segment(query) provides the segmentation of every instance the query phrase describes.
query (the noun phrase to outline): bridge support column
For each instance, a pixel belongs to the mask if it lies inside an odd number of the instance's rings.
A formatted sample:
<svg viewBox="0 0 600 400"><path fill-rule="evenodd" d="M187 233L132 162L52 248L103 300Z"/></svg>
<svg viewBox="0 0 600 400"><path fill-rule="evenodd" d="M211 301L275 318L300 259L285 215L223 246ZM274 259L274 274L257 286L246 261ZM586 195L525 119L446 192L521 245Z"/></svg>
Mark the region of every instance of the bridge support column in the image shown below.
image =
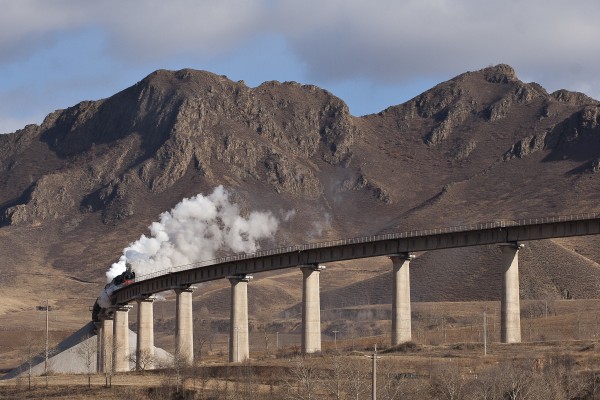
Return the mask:
<svg viewBox="0 0 600 400"><path fill-rule="evenodd" d="M192 301L192 293L195 287L191 286L180 288L175 288L176 298L176 331L175 335L176 341L175 351L176 361L184 363L186 365L192 365L194 360L193 345L193 324Z"/></svg>
<svg viewBox="0 0 600 400"><path fill-rule="evenodd" d="M501 245L502 255L503 275L501 301L501 343L521 343L520 310L519 274L518 269L518 251L525 245L516 243L508 243L510 244Z"/></svg>
<svg viewBox="0 0 600 400"><path fill-rule="evenodd" d="M96 372L98 373L102 372L102 322L96 322L94 323L96 330L96 341L97 339L96 348Z"/></svg>
<svg viewBox="0 0 600 400"><path fill-rule="evenodd" d="M228 278L231 284L231 300L230 323L229 358L229 362L242 362L249 359L248 317L247 283L254 277L250 275L241 274L243 275L229 276Z"/></svg>
<svg viewBox="0 0 600 400"><path fill-rule="evenodd" d="M97 371L106 373L112 371L112 357L113 335L113 319L109 318L106 318L101 320L101 327L99 331L100 338L100 342L99 359L98 363L99 367Z"/></svg>
<svg viewBox="0 0 600 400"><path fill-rule="evenodd" d="M112 359L113 363L113 372L122 372L129 371L129 337L128 316L129 310L133 307L129 305L122 305L120 306L116 306L114 312L113 335L113 355Z"/></svg>
<svg viewBox="0 0 600 400"><path fill-rule="evenodd" d="M138 309L138 313L137 317L138 327L136 349L136 370L151 369L154 367L154 342L153 309L154 296L150 296L137 299Z"/></svg>
<svg viewBox="0 0 600 400"><path fill-rule="evenodd" d="M389 257L393 264L393 276L392 280L393 284L392 303L392 332L391 345L393 346L412 340L411 325L411 310L409 265L411 260L414 259L414 255L407 253L403 253Z"/></svg>
<svg viewBox="0 0 600 400"><path fill-rule="evenodd" d="M320 309L320 273L326 266L314 265L300 267L303 274L303 287L302 310L302 345L301 349L303 354L316 353L321 351L321 332Z"/></svg>

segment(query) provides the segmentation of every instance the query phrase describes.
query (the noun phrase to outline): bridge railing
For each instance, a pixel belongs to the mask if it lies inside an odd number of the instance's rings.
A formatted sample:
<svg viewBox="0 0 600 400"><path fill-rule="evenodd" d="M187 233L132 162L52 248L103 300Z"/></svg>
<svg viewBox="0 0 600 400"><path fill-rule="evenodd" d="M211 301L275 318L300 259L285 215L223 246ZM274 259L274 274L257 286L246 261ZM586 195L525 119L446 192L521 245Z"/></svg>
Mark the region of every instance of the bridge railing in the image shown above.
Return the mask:
<svg viewBox="0 0 600 400"><path fill-rule="evenodd" d="M257 258L294 252L299 252L308 250L342 246L352 244L367 243L385 240L389 240L428 236L449 233L466 232L476 230L481 230L519 226L523 226L594 219L600 218L600 213L586 213L573 215L513 220L501 220L482 223L412 231L367 236L311 243L258 251L250 253L239 253L210 260L206 260L164 269L136 277L136 282L189 269L237 261L252 258Z"/></svg>

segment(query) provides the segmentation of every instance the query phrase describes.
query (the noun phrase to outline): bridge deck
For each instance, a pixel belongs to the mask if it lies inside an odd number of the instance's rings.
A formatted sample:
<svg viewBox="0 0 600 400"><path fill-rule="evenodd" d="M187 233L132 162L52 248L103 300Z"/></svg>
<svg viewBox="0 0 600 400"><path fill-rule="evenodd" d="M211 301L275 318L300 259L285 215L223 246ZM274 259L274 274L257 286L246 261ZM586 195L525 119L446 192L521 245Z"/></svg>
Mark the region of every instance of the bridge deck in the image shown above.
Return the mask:
<svg viewBox="0 0 600 400"><path fill-rule="evenodd" d="M582 215L511 221L499 221L474 225L388 234L293 246L249 254L241 254L169 269L138 277L135 283L115 291L112 297L113 304L122 304L130 302L137 298L170 289L223 278L238 274L249 274L294 267L306 264L315 264L412 252L494 244L600 234L600 213Z"/></svg>

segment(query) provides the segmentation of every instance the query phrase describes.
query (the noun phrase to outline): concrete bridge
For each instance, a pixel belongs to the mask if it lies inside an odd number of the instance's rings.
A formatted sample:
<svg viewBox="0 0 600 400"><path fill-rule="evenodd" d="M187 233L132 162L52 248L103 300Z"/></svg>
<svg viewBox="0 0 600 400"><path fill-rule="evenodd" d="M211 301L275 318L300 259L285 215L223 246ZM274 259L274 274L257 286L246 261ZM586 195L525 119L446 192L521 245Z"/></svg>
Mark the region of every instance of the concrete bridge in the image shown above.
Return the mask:
<svg viewBox="0 0 600 400"><path fill-rule="evenodd" d="M115 372L129 370L128 339L128 312L134 302L138 304L137 367L143 358L151 358L154 340L153 325L153 294L172 289L176 294L176 358L191 365L193 357L192 295L194 284L219 279L228 279L231 284L229 359L232 363L243 361L249 358L247 285L252 278L252 274L286 268L300 268L303 274L302 325L302 353L314 353L321 351L319 275L324 268L321 263L389 255L391 262L393 291L391 344L395 345L411 340L411 313L409 267L413 252L431 251L452 248L495 244L501 247L503 271L501 303L501 340L504 344L521 342L518 260L518 253L526 241L600 234L600 213L510 221L500 221L464 226L362 237L262 251L252 254L242 254L178 267L136 278L136 282L114 292L112 299L113 307L101 313L98 325L98 370L112 367Z"/></svg>

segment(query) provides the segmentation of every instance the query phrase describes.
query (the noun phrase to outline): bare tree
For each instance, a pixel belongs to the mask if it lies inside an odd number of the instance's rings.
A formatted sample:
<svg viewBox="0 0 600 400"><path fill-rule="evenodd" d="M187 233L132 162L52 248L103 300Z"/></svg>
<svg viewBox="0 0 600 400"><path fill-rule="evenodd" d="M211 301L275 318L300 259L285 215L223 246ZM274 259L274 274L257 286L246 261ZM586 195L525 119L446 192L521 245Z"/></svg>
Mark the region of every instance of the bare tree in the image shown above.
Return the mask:
<svg viewBox="0 0 600 400"><path fill-rule="evenodd" d="M559 386L558 390L561 390L564 394L564 398L570 399L575 398L580 398L584 395L588 385L584 376L576 371L576 360L571 355L557 355L549 360L549 371L547 371L548 381L554 382Z"/></svg>
<svg viewBox="0 0 600 400"><path fill-rule="evenodd" d="M477 375L476 379L471 380L468 384L468 390L470 398L474 400L503 400L503 395L499 387L496 368L491 370L482 372Z"/></svg>
<svg viewBox="0 0 600 400"><path fill-rule="evenodd" d="M176 390L176 394L180 392L180 387L184 387L184 373L188 365L187 360L183 357L181 353L175 350L172 360L171 367L174 373Z"/></svg>
<svg viewBox="0 0 600 400"><path fill-rule="evenodd" d="M259 325L259 329L262 333L263 341L265 349L265 356L269 356L270 354L270 350L272 342L273 332L269 324L269 323L264 322Z"/></svg>
<svg viewBox="0 0 600 400"><path fill-rule="evenodd" d="M91 376L95 369L96 362L97 352L96 340L93 340L91 335L86 335L83 340L83 341L78 344L75 350L79 358L83 361L86 372L88 379L88 388L91 388Z"/></svg>
<svg viewBox="0 0 600 400"><path fill-rule="evenodd" d="M233 390L233 398L243 400L259 400L263 398L263 396L258 390L257 381L253 366L249 362L245 362L243 365L235 367L235 378Z"/></svg>
<svg viewBox="0 0 600 400"><path fill-rule="evenodd" d="M213 390L214 394L214 398L219 399L229 399L229 395L228 376L224 379L220 379L215 382L215 385Z"/></svg>
<svg viewBox="0 0 600 400"><path fill-rule="evenodd" d="M264 346L264 351L265 357L269 357L273 345L275 333L278 329L273 327L277 325L273 322L271 313L264 310L261 310L256 317L257 324L256 328L261 334L262 339Z"/></svg>
<svg viewBox="0 0 600 400"><path fill-rule="evenodd" d="M300 400L308 400L317 399L317 391L319 385L317 367L315 359L305 358L296 359L294 367L290 370L290 375L285 383L287 391L287 396L289 399Z"/></svg>
<svg viewBox="0 0 600 400"><path fill-rule="evenodd" d="M25 333L25 347L22 354L24 363L27 369L28 385L28 389L32 391L32 370L38 361L37 357L43 348L40 344L39 339L35 338L33 334L29 331Z"/></svg>
<svg viewBox="0 0 600 400"><path fill-rule="evenodd" d="M137 369L142 372L152 368L155 364L156 358L153 353L153 352L147 349L139 351L139 355L134 352L130 353L128 357L130 365L136 365Z"/></svg>
<svg viewBox="0 0 600 400"><path fill-rule="evenodd" d="M193 386L196 390L199 382L199 391L196 396L197 396L198 400L206 400L211 397L206 397L207 387L208 381L209 379L209 375L207 371L204 367L196 365L190 369L192 375L193 381Z"/></svg>
<svg viewBox="0 0 600 400"><path fill-rule="evenodd" d="M403 397L402 384L400 379L401 375L392 360L386 359L378 364L378 388L377 392L381 400L396 400Z"/></svg>
<svg viewBox="0 0 600 400"><path fill-rule="evenodd" d="M595 399L600 399L600 376L597 372L593 371L583 372L582 376L586 383L586 388L585 390L588 395L584 398Z"/></svg>
<svg viewBox="0 0 600 400"><path fill-rule="evenodd" d="M174 398L174 393L172 381L172 378L168 373L160 376L162 377L160 385L151 389L148 394L148 399L155 400L161 400L165 399Z"/></svg>
<svg viewBox="0 0 600 400"><path fill-rule="evenodd" d="M466 380L462 375L460 370L455 366L445 364L438 366L432 370L431 379L433 393L437 398L451 400L459 400L465 398L465 388Z"/></svg>
<svg viewBox="0 0 600 400"><path fill-rule="evenodd" d="M323 381L323 387L330 395L333 399L340 400L344 398L344 389L348 380L348 376L345 372L342 359L338 353L335 353L326 359L326 364L331 368L329 377Z"/></svg>
<svg viewBox="0 0 600 400"><path fill-rule="evenodd" d="M529 397L534 388L534 378L532 368L528 368L514 362L502 364L497 370L497 375L499 384L499 388L502 393L503 399L512 400L525 399Z"/></svg>
<svg viewBox="0 0 600 400"><path fill-rule="evenodd" d="M367 383L370 378L370 372L367 364L363 362L365 360L345 360L344 367L345 373L347 376L348 393L350 398L358 400L363 397L363 395L369 392L369 386Z"/></svg>
<svg viewBox="0 0 600 400"><path fill-rule="evenodd" d="M205 350L206 346L212 347L212 343L215 337L215 333L212 328L210 321L206 319L194 319L194 349L195 355L197 359L202 359L203 350Z"/></svg>

